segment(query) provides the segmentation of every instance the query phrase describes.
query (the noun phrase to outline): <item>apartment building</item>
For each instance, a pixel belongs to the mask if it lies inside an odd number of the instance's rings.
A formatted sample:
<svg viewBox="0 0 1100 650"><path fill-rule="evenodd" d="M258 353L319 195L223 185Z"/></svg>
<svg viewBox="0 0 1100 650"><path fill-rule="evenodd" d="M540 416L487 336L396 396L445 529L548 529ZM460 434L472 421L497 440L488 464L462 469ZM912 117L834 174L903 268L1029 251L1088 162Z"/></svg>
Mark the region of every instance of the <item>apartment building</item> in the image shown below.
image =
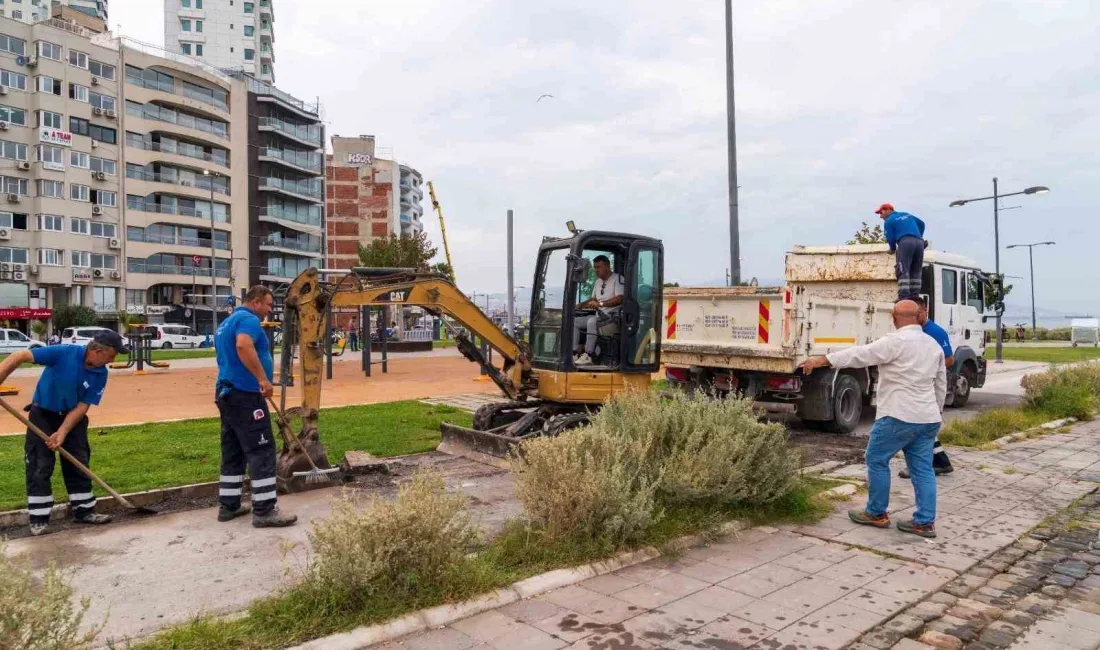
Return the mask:
<svg viewBox="0 0 1100 650"><path fill-rule="evenodd" d="M107 0L4 0L0 5L0 16L9 18L31 24L51 17L51 12L64 8L70 8L97 19L103 23L107 22Z"/></svg>
<svg viewBox="0 0 1100 650"><path fill-rule="evenodd" d="M324 130L319 105L305 102L247 74L232 71L237 86L233 121L247 135L247 174L249 283L276 287L288 283L310 266L320 266L323 260L324 210L324 177L323 156Z"/></svg>
<svg viewBox="0 0 1100 650"><path fill-rule="evenodd" d="M412 236L420 233L423 229L421 218L423 214L422 202L423 198L423 178L420 172L413 168L406 165L400 165L399 198L400 209L399 216L399 234L407 236Z"/></svg>
<svg viewBox="0 0 1100 650"><path fill-rule="evenodd" d="M274 14L271 0L164 0L164 39L166 49L199 59L219 69L242 72L269 83L274 83Z"/></svg>

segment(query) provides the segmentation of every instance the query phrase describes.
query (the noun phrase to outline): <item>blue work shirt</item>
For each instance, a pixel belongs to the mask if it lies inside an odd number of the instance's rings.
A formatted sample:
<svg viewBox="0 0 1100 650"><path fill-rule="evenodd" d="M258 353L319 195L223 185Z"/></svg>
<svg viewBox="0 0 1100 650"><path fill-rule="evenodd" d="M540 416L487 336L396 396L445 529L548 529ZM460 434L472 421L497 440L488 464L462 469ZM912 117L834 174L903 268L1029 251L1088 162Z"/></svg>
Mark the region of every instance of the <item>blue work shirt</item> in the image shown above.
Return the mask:
<svg viewBox="0 0 1100 650"><path fill-rule="evenodd" d="M45 410L65 413L72 410L80 403L91 405L99 404L107 383L108 371L106 367L90 368L85 365L86 347L74 345L57 345L45 347L36 347L31 350L34 362L45 367L36 387L32 402Z"/></svg>
<svg viewBox="0 0 1100 650"><path fill-rule="evenodd" d="M945 360L949 357L953 355L953 352L949 335L943 328L930 319L922 326L923 332L931 337L939 344L943 351Z"/></svg>
<svg viewBox="0 0 1100 650"><path fill-rule="evenodd" d="M259 317L248 307L238 307L217 329L214 340L218 370L218 375L216 392L219 397L231 387L239 391L260 393L259 383L241 360L236 349L236 339L239 334L246 334L251 338L268 381L273 381L273 361L267 336L264 332Z"/></svg>
<svg viewBox="0 0 1100 650"><path fill-rule="evenodd" d="M884 234L891 251L895 250L898 242L903 236L913 236L922 239L925 231L925 223L917 217L908 213L895 211L886 218L884 226Z"/></svg>

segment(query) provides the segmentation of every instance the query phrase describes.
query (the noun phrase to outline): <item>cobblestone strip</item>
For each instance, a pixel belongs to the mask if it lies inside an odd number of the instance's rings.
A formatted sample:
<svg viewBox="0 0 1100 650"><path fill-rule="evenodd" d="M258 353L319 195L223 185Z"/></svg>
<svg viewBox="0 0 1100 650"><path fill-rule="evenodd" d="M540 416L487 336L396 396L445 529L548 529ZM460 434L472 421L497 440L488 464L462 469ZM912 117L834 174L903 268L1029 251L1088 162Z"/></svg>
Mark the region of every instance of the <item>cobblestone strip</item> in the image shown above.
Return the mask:
<svg viewBox="0 0 1100 650"><path fill-rule="evenodd" d="M1029 533L1025 538L984 560L939 591L863 635L851 650L929 650L998 650L1074 648L1088 650L1100 647L1100 494L1093 492Z"/></svg>

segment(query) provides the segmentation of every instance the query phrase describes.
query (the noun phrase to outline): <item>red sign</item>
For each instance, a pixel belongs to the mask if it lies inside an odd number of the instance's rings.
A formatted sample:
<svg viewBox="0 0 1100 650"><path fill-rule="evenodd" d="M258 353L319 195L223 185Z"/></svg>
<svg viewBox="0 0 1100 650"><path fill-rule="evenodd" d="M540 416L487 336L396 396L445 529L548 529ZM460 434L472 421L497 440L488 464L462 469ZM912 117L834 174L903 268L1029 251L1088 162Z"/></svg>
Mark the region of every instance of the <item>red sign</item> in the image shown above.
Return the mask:
<svg viewBox="0 0 1100 650"><path fill-rule="evenodd" d="M0 319L17 320L26 320L30 319L47 320L52 317L52 310L40 308L0 308Z"/></svg>
<svg viewBox="0 0 1100 650"><path fill-rule="evenodd" d="M198 255L194 255L193 257L192 255L192 261L194 265L194 266L198 267L202 265L203 257Z"/></svg>

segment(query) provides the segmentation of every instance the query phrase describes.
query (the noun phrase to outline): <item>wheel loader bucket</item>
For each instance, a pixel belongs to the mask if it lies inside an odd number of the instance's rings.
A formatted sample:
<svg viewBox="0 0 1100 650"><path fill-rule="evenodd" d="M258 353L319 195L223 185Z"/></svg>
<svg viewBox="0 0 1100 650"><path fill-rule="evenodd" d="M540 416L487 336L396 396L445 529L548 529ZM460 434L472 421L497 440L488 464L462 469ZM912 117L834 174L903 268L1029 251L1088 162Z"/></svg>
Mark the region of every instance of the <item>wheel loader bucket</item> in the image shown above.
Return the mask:
<svg viewBox="0 0 1100 650"><path fill-rule="evenodd" d="M509 452L520 443L517 438L485 431L478 431L473 429L447 423L441 423L441 442L436 450L441 452L470 459L485 464L509 470Z"/></svg>

